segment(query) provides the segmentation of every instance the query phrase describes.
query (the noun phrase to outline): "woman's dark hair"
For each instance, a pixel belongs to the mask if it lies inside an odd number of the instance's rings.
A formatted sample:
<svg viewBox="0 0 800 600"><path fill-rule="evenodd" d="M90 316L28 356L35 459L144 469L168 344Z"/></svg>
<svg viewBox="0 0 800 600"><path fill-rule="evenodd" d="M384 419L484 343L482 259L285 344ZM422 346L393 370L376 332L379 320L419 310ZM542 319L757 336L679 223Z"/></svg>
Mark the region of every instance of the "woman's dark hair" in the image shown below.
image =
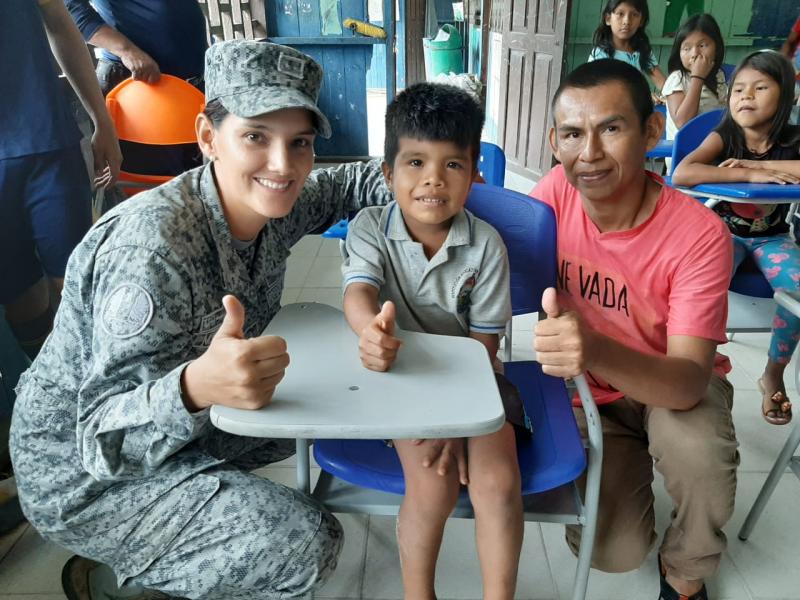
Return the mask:
<svg viewBox="0 0 800 600"><path fill-rule="evenodd" d="M635 52L639 52L639 60L640 70L644 73L649 73L656 66L651 61L652 48L645 31L645 29L649 21L649 8L646 0L608 0L603 10L600 24L593 34L593 48L600 48L609 58L614 58L615 49L611 27L604 21L622 4L628 4L640 13L642 17L640 26L630 41L632 47Z"/></svg>
<svg viewBox="0 0 800 600"><path fill-rule="evenodd" d="M399 149L399 138L406 137L419 140L452 142L460 148L469 148L473 161L473 169L477 169L481 134L484 122L484 112L477 100L466 91L450 85L424 82L412 85L399 94L387 108L385 119L384 161L392 168Z"/></svg>
<svg viewBox="0 0 800 600"><path fill-rule="evenodd" d="M730 109L730 99L739 73L746 68L753 69L774 80L780 87L778 106L768 133L768 144L791 145L800 142L800 127L788 124L794 102L794 85L795 77L794 70L788 58L774 50L760 50L747 55L733 73L728 93L727 106L723 118L715 131L721 136L724 144L723 158L741 158L747 151L743 129L733 120Z"/></svg>
<svg viewBox="0 0 800 600"><path fill-rule="evenodd" d="M214 128L218 128L222 122L230 113L222 104L218 99L213 99L205 105L203 112L211 122Z"/></svg>
<svg viewBox="0 0 800 600"><path fill-rule="evenodd" d="M686 38L694 32L698 31L709 37L715 44L714 64L703 83L719 98L717 75L723 63L724 57L724 41L718 24L711 14L704 13L692 16L683 23L676 34L668 62L668 72L680 71L684 74L690 73L683 65L681 58L681 47Z"/></svg>

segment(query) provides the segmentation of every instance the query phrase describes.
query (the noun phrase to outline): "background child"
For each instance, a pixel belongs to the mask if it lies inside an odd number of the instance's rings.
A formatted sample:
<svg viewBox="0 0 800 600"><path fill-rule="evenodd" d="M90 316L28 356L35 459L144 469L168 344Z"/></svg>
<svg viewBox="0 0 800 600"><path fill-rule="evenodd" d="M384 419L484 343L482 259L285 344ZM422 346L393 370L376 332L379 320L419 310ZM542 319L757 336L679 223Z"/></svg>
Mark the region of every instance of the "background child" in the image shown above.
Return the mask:
<svg viewBox="0 0 800 600"><path fill-rule="evenodd" d="M794 72L787 58L776 52L767 50L753 53L746 57L733 75L726 113L717 129L708 136L698 149L688 155L677 167L672 181L677 185L693 185L703 182L727 182L800 183L800 127L788 125L794 91ZM782 289L793 292L800 288L800 250L789 235L786 220L789 204L745 204L723 202L714 207L734 235L734 271L747 255L751 256L775 290ZM762 414L767 421L774 424L788 424L792 416L783 381L783 373L800 338L800 319L779 306L774 321L767 362L764 373L758 382L762 395Z"/></svg>
<svg viewBox="0 0 800 600"><path fill-rule="evenodd" d="M385 207L360 212L349 226L343 267L345 316L360 338L359 347L363 366L380 372L390 368L402 343L395 336L395 320L402 329L448 335L469 336L482 342L494 361L505 324L511 316L508 263L504 244L495 230L463 209L476 171L484 114L477 102L465 92L451 86L423 83L408 88L387 108L384 174L396 200ZM513 598L523 531L520 479L513 428L507 423L499 432L466 440L394 440L405 477L406 491L396 527L406 599L435 600L434 582L435 566L446 521L454 506L462 483L467 485L475 513L477 543L486 598ZM503 399L519 406L519 397L512 394ZM431 468L431 455L441 457L437 468ZM514 387L499 375L501 388ZM447 469L447 463L456 460L459 469Z"/></svg>
<svg viewBox="0 0 800 600"><path fill-rule="evenodd" d="M645 29L649 21L649 10L646 0L608 0L602 12L602 21L594 33L593 48L588 60L591 61L603 58L612 58L626 62L650 77L659 91L665 83L665 78L652 51Z"/></svg>
<svg viewBox="0 0 800 600"><path fill-rule="evenodd" d="M670 73L661 91L667 105L666 134L667 139L674 139L677 130L698 114L724 106L727 90L724 74L721 68L724 57L724 43L718 24L712 16L704 13L689 18L680 28L676 35L669 59L668 66Z"/></svg>

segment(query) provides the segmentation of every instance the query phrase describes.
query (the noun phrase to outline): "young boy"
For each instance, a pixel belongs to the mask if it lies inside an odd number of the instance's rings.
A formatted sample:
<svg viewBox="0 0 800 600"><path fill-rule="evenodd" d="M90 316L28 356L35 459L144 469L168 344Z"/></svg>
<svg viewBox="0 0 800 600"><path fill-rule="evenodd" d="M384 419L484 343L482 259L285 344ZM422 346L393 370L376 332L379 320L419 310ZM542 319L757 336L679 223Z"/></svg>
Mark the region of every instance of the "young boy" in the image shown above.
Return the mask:
<svg viewBox="0 0 800 600"><path fill-rule="evenodd" d="M511 314L508 263L504 245L496 231L463 209L476 171L484 115L479 105L465 92L450 86L424 83L409 87L387 109L384 176L395 198L388 206L363 209L350 225L345 247L344 278L344 311L350 325L358 335L362 364L373 371L389 370L402 345L395 335L395 321L402 329L448 335L469 336L482 342L494 363L500 337ZM468 485L476 519L477 541L486 598L513 599L523 530L522 509L514 430L508 422L498 433L465 440L393 440L405 473L406 491L396 526L406 599L433 600L435 566L446 520L454 507L461 484ZM457 472L446 468L453 457L458 465ZM441 457L436 468L432 468L431 453Z"/></svg>

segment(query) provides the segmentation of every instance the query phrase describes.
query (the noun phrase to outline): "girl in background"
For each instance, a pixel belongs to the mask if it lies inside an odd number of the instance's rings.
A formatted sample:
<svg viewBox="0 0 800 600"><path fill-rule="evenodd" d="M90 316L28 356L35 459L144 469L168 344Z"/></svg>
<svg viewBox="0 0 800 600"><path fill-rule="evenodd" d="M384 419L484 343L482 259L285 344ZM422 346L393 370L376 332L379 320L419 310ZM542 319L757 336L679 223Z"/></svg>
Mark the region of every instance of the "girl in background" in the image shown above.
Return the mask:
<svg viewBox="0 0 800 600"><path fill-rule="evenodd" d="M602 21L594 33L593 48L588 60L591 61L603 58L614 58L628 63L650 77L658 90L662 89L666 78L659 68L645 30L649 20L649 10L646 0L608 0L602 12Z"/></svg>
<svg viewBox="0 0 800 600"><path fill-rule="evenodd" d="M706 182L753 182L783 184L800 184L800 127L788 124L794 97L794 72L788 58L770 50L756 52L747 56L734 73L728 97L728 107L721 123L704 141L677 166L672 180L675 185L691 186ZM714 207L734 235L734 271L749 254L775 290L797 292L800 288L800 250L790 236L786 218L789 204L749 204L721 202ZM779 305L773 324L767 364L758 384L762 395L762 415L771 424L787 424L793 415L782 376L800 338L800 319Z"/></svg>
<svg viewBox="0 0 800 600"><path fill-rule="evenodd" d="M724 106L727 95L727 87L722 69L724 54L724 43L718 24L710 14L700 14L689 18L680 28L676 35L669 59L668 66L670 73L662 89L662 94L667 106L666 139L674 139L676 131L698 114Z"/></svg>

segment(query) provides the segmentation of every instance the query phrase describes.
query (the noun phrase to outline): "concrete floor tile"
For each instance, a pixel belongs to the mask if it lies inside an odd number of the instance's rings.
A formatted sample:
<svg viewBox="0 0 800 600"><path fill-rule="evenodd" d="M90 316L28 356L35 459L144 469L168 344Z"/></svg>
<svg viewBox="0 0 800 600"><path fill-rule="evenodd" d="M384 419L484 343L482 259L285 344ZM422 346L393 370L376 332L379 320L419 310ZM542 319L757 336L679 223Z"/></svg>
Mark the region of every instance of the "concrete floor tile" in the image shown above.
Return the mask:
<svg viewBox="0 0 800 600"><path fill-rule="evenodd" d="M26 594L41 593L60 593L62 589L60 579L62 567L73 553L51 543L46 542L33 527L28 527L10 553L6 555L0 563L0 590L6 593Z"/></svg>

